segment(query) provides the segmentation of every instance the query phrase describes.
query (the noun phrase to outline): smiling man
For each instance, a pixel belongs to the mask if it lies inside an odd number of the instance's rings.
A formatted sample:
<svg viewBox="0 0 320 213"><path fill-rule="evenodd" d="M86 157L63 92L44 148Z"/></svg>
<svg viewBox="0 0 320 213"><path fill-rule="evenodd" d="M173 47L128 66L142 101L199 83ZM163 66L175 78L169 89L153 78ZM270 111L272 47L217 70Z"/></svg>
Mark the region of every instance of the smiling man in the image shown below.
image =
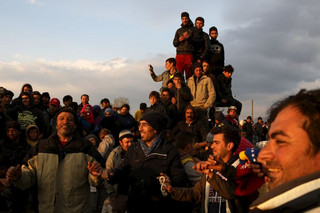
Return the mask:
<svg viewBox="0 0 320 213"><path fill-rule="evenodd" d="M173 141L171 141L164 130L166 126L165 120L160 114L153 112L148 112L142 116L139 126L139 130L141 135L141 139L138 143L133 143L129 148L122 162L118 168L113 171L113 177L111 172L104 171L103 176L104 178L109 179L109 183L113 184L117 183L130 185L127 207L128 212L178 212L175 204L161 194L159 181L157 178L161 172L165 172L172 177L172 184L178 186L183 185L187 180L186 174L182 165L177 151L173 146Z"/></svg>
<svg viewBox="0 0 320 213"><path fill-rule="evenodd" d="M259 153L258 160L262 165L262 170L269 181L268 185L270 192L261 197L252 204L251 209L255 212L305 212L311 210L318 213L320 210L319 198L320 194L320 130L320 89L308 91L302 89L297 95L291 96L275 104L271 109L270 113L271 127L268 134L269 142L267 146Z"/></svg>
<svg viewBox="0 0 320 213"><path fill-rule="evenodd" d="M16 187L24 190L37 183L39 205L38 203L39 212L90 212L90 185L97 185L99 179L100 165L95 159L99 160L102 164L102 159L97 150L93 148L92 144L79 136L75 133L77 120L75 112L67 109L63 109L57 113L55 118L56 124L56 133L52 134L49 138L39 142L30 155L32 155L28 161L28 165L18 166L9 168L6 175L6 179L12 182Z"/></svg>

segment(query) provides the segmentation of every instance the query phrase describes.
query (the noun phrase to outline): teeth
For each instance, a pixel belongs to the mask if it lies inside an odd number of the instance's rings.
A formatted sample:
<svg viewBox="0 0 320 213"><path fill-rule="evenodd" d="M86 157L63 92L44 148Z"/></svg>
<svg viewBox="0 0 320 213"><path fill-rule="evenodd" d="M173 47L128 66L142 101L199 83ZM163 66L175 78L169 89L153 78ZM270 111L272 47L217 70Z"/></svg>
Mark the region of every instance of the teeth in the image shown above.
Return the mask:
<svg viewBox="0 0 320 213"><path fill-rule="evenodd" d="M280 172L282 170L278 168L269 168L268 171L271 172Z"/></svg>

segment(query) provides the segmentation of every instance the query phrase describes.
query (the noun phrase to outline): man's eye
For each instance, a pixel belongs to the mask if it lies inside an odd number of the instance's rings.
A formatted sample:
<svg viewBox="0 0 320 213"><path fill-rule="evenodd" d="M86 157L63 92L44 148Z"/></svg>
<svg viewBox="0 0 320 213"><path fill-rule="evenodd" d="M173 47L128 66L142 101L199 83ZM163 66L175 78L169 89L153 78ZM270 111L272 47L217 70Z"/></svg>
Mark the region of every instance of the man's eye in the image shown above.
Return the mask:
<svg viewBox="0 0 320 213"><path fill-rule="evenodd" d="M276 144L281 145L281 144L285 144L286 142L282 140L276 140Z"/></svg>

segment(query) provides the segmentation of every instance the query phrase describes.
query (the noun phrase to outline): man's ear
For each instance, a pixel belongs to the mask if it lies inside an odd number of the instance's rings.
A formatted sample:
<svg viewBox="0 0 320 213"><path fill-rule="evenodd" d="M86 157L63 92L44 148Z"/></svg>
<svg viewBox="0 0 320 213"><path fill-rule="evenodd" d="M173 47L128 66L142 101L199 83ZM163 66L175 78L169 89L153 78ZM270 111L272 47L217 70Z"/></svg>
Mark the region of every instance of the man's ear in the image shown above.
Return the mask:
<svg viewBox="0 0 320 213"><path fill-rule="evenodd" d="M234 146L234 143L233 142L229 142L227 145L228 152L229 151L231 151Z"/></svg>

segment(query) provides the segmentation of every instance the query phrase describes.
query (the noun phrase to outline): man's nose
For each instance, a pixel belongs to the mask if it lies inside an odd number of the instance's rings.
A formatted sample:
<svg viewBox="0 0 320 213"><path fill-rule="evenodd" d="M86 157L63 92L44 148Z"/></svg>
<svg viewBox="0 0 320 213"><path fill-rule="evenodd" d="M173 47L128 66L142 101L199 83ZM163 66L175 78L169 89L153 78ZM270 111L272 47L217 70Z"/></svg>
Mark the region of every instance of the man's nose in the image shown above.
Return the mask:
<svg viewBox="0 0 320 213"><path fill-rule="evenodd" d="M259 153L257 158L258 162L259 162L265 165L267 161L270 161L274 159L275 155L274 149L272 144L271 143L270 141Z"/></svg>

